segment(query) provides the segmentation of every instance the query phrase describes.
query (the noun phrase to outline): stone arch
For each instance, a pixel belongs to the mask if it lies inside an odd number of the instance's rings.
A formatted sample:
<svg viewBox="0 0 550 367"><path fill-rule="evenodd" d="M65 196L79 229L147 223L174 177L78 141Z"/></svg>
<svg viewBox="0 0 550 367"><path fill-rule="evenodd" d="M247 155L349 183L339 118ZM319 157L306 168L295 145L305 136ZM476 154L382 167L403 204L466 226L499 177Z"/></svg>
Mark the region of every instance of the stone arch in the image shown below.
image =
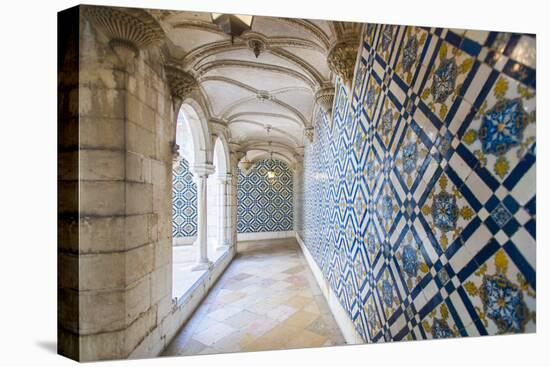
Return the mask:
<svg viewBox="0 0 550 367"><path fill-rule="evenodd" d="M230 154L229 146L227 141L224 135L220 134L215 139L213 154L213 162L215 156L218 166L220 167L216 167L216 171L217 175L225 175L231 173Z"/></svg>
<svg viewBox="0 0 550 367"><path fill-rule="evenodd" d="M178 114L178 125L176 129L176 142L181 148L185 138L181 133L179 127L181 119L185 120L189 127L188 131L190 135L193 146L192 153L189 158L190 163L192 166L211 163L212 161L212 143L210 138L210 129L208 123L208 117L201 105L194 98L186 98L181 105Z"/></svg>

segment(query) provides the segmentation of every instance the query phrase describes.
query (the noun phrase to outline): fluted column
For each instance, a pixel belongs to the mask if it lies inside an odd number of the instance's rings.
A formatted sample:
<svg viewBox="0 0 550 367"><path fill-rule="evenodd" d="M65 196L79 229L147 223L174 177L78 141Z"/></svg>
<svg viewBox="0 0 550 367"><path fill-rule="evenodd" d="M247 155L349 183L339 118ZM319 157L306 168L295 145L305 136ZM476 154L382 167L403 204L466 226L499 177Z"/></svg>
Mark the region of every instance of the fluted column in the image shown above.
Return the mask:
<svg viewBox="0 0 550 367"><path fill-rule="evenodd" d="M207 180L210 174L214 172L214 166L208 164L195 166L193 169L194 177L197 188L197 209L198 213L197 228L197 237L198 251L197 264L193 267L192 271L206 270L211 268L212 262L208 259L207 246L207 241L208 235L207 230L208 226L207 219Z"/></svg>

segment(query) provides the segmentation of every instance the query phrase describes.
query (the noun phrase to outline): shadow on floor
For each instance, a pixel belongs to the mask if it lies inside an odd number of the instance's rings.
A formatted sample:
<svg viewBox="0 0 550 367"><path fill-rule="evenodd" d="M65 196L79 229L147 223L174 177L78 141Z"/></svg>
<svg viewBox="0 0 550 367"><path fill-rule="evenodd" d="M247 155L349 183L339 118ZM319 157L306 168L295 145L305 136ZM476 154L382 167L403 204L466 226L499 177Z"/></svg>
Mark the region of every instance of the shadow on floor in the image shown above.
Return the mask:
<svg viewBox="0 0 550 367"><path fill-rule="evenodd" d="M36 345L51 353L57 354L57 342L55 341L36 341Z"/></svg>

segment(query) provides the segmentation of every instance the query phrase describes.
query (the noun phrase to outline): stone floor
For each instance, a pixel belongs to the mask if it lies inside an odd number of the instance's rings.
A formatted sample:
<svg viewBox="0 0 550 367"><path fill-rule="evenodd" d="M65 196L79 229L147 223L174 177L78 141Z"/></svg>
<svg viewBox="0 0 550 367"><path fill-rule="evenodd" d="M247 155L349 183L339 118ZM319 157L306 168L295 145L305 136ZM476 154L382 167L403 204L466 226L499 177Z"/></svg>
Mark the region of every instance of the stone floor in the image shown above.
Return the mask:
<svg viewBox="0 0 550 367"><path fill-rule="evenodd" d="M189 321L179 332L163 353L166 356L222 353L343 345L345 342L336 324L325 300L295 240L278 240L253 246L240 252Z"/></svg>

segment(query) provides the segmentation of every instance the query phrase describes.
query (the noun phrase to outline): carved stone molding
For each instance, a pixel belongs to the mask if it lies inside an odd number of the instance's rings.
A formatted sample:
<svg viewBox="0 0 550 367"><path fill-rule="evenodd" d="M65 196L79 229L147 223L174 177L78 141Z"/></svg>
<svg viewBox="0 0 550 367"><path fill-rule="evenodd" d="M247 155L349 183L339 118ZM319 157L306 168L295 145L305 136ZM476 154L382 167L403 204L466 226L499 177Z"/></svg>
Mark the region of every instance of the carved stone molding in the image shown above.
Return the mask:
<svg viewBox="0 0 550 367"><path fill-rule="evenodd" d="M262 39L258 37L254 37L247 40L247 42L248 48L252 50L256 58L258 58L261 53L267 49L267 45L265 41Z"/></svg>
<svg viewBox="0 0 550 367"><path fill-rule="evenodd" d="M201 164L195 164L191 169L192 174L197 178L206 178L210 175L214 173L215 173L215 166L210 163L203 163Z"/></svg>
<svg viewBox="0 0 550 367"><path fill-rule="evenodd" d="M269 91L262 90L258 90L256 94L256 98L261 101L266 101L273 100L274 98L269 92Z"/></svg>
<svg viewBox="0 0 550 367"><path fill-rule="evenodd" d="M224 68L231 68L238 67L243 69L243 73L247 71L245 69L265 70L289 76L299 79L306 83L310 88L312 90L319 86L318 84L304 73L298 71L288 67L278 65L263 63L259 63L246 60L215 60L201 64L200 68L197 69L197 75L201 76L213 69Z"/></svg>
<svg viewBox="0 0 550 367"><path fill-rule="evenodd" d="M234 140L235 139L230 138L229 140L228 138L228 143L230 154L235 155L233 156L237 157L237 160L239 160L244 156L244 152L240 151L240 149L241 147L239 142Z"/></svg>
<svg viewBox="0 0 550 367"><path fill-rule="evenodd" d="M165 36L163 30L155 19L148 13L141 9L121 8L97 6L85 6L85 13L107 36L110 40L111 47L115 48L125 47L130 49L137 54L139 49L144 49L151 46L158 45L163 41Z"/></svg>
<svg viewBox="0 0 550 367"><path fill-rule="evenodd" d="M305 136L309 141L311 143L313 142L314 134L314 127L307 127L306 129L305 127L304 134Z"/></svg>
<svg viewBox="0 0 550 367"><path fill-rule="evenodd" d="M346 86L351 87L359 43L359 38L355 37L352 37L336 43L330 50L327 59L328 64L331 70L341 78Z"/></svg>
<svg viewBox="0 0 550 367"><path fill-rule="evenodd" d="M335 92L334 90L334 86L328 85L321 88L316 92L315 97L315 101L330 117L332 114L332 110L334 99Z"/></svg>
<svg viewBox="0 0 550 367"><path fill-rule="evenodd" d="M165 65L165 70L171 95L173 99L181 101L188 95L197 87L197 83L195 78L190 74L178 68L169 65Z"/></svg>
<svg viewBox="0 0 550 367"><path fill-rule="evenodd" d="M295 167L297 167L303 165L303 163L304 155L297 152L298 153L293 154L293 157L295 161Z"/></svg>
<svg viewBox="0 0 550 367"><path fill-rule="evenodd" d="M173 142L172 145L172 150L173 160L177 160L178 159L180 155L179 151L180 147L176 142Z"/></svg>
<svg viewBox="0 0 550 367"><path fill-rule="evenodd" d="M230 135L230 131L228 127L227 123L225 120L214 117L210 117L209 119L209 123L211 131L212 137L212 145L214 145L217 138L221 136L225 138L229 137Z"/></svg>

